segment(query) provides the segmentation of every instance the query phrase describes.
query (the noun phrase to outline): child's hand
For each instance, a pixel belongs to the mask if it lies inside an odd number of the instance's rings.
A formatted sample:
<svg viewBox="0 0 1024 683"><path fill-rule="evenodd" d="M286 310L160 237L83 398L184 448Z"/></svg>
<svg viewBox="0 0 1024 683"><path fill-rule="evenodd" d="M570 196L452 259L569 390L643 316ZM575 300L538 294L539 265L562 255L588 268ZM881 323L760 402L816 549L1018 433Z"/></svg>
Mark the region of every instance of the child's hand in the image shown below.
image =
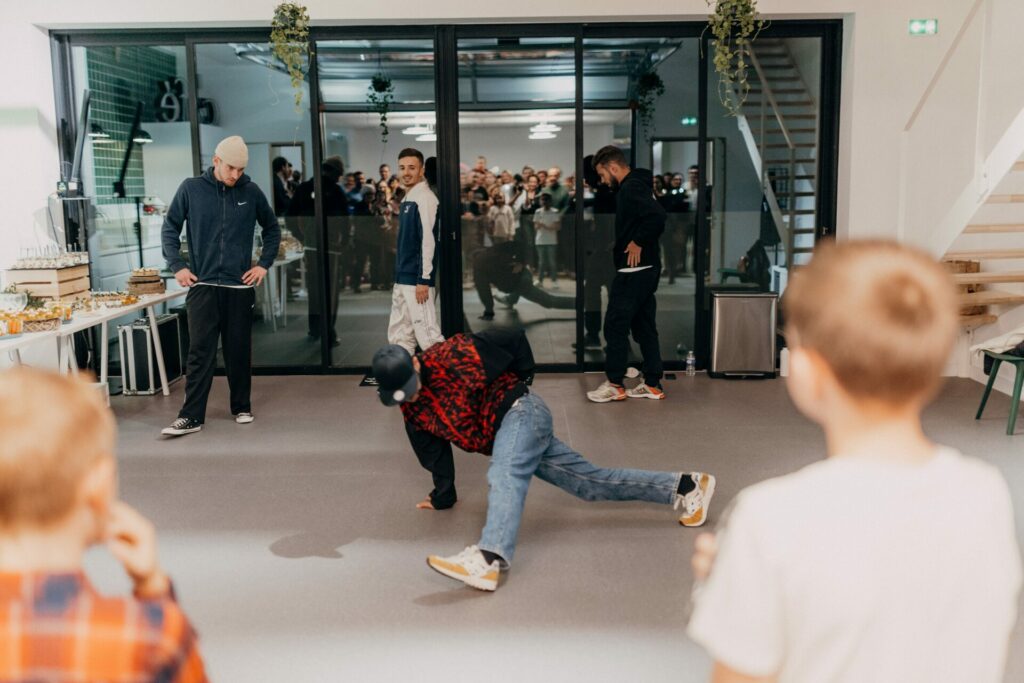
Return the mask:
<svg viewBox="0 0 1024 683"><path fill-rule="evenodd" d="M710 574L717 552L717 540L714 534L710 533L700 533L695 540L695 550L691 560L691 564L697 581L703 581Z"/></svg>
<svg viewBox="0 0 1024 683"><path fill-rule="evenodd" d="M121 562L129 576L133 581L136 595L141 598L158 598L168 595L170 587L169 581L158 565L155 529L151 522L125 503L118 501L112 505L107 530L107 546L116 559Z"/></svg>

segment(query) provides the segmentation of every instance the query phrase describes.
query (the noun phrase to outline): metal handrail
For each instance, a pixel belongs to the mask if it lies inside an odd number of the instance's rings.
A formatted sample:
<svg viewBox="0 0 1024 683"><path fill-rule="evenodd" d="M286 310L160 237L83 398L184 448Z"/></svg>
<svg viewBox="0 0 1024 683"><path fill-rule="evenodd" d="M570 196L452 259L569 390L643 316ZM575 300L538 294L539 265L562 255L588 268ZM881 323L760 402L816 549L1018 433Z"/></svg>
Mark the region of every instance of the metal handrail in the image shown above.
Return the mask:
<svg viewBox="0 0 1024 683"><path fill-rule="evenodd" d="M784 120L770 84L758 59L752 49L747 52L750 62L758 76L762 90L760 118L760 137L761 177L762 189L766 197L770 197L769 203L774 219L785 236L786 261L791 264L795 245L796 214L795 199L795 145ZM787 184L789 189L787 205L788 224L778 210L778 202L768 177L764 151L765 139L766 101L770 104L773 114L779 125L789 151Z"/></svg>

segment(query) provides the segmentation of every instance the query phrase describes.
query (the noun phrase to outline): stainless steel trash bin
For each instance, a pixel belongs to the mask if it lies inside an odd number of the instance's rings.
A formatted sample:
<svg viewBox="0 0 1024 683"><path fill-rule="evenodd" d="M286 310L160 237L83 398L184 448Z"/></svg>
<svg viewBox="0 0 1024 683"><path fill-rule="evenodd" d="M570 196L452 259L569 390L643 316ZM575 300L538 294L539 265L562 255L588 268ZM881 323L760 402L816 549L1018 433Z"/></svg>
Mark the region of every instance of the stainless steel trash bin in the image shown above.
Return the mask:
<svg viewBox="0 0 1024 683"><path fill-rule="evenodd" d="M774 377L776 373L776 332L778 296L773 293L723 292L712 292L712 327L710 377Z"/></svg>

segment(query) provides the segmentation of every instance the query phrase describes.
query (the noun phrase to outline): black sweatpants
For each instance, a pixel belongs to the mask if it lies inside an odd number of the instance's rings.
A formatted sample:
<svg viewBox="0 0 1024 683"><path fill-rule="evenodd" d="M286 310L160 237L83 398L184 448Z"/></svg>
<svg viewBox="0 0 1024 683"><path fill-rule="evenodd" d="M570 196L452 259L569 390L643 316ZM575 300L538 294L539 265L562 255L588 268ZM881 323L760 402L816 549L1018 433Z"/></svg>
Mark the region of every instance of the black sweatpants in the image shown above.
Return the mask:
<svg viewBox="0 0 1024 683"><path fill-rule="evenodd" d="M663 369L656 320L656 293L661 271L658 266L631 273L616 272L610 288L608 308L605 319L604 330L606 345L606 374L609 381L621 385L627 369L629 350L629 337L630 331L639 345L643 358L642 370L645 383L649 385L659 385L663 375Z"/></svg>
<svg viewBox="0 0 1024 683"><path fill-rule="evenodd" d="M255 298L255 288L240 289L206 285L195 285L190 289L186 299L190 342L188 356L185 401L179 415L204 423L208 399L216 365L218 338L221 342L230 393L231 413L251 412L251 356L253 313Z"/></svg>

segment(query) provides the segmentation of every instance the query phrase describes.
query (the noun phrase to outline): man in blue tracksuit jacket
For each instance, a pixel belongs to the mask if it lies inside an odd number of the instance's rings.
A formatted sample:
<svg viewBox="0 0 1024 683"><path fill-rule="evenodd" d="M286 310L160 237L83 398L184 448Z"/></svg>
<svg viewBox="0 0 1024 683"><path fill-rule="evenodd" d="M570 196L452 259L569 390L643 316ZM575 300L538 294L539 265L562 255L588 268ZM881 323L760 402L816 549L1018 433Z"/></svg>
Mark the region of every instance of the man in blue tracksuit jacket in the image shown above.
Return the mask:
<svg viewBox="0 0 1024 683"><path fill-rule="evenodd" d="M165 217L162 232L163 254L179 285L190 288L186 301L188 316L189 344L185 401L177 419L161 432L169 437L200 431L205 419L207 401L215 369L218 342L220 338L230 393L230 408L238 424L253 422L250 399L251 387L251 340L255 292L275 260L281 237L276 216L264 194L243 172L248 160L247 147L240 136L232 136L221 141L215 150L212 167L199 177L185 180L179 188ZM262 250L258 263L253 266L253 242L256 222L262 227ZM188 263L182 258L180 236L185 225L188 248Z"/></svg>
<svg viewBox="0 0 1024 683"><path fill-rule="evenodd" d="M408 148L399 153L399 175L406 193L400 208L396 255L395 279L388 333L388 343L401 346L414 356L417 345L423 350L443 341L437 319L435 305L436 243L438 234L437 217L438 201L424 177L424 158L419 150Z"/></svg>

